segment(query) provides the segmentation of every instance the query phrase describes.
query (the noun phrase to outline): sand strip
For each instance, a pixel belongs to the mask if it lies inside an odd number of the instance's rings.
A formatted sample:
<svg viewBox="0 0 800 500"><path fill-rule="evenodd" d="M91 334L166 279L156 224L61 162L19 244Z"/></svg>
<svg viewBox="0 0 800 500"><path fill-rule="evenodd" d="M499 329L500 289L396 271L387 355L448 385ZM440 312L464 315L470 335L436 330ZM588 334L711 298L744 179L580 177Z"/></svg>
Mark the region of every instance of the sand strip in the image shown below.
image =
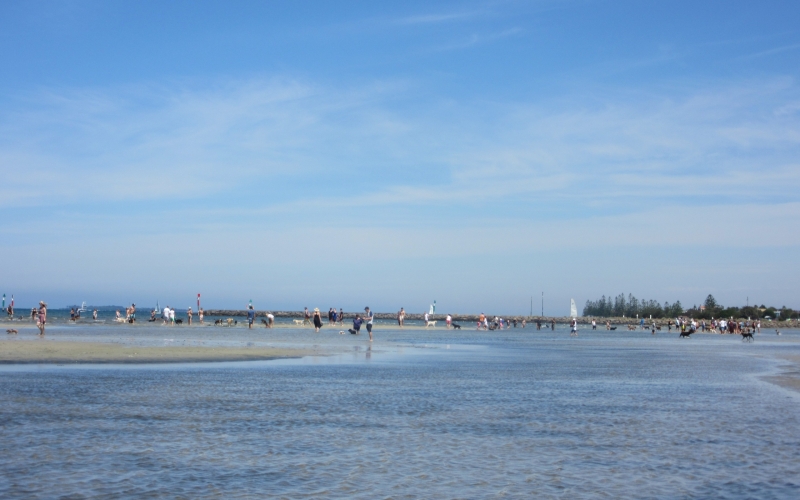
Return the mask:
<svg viewBox="0 0 800 500"><path fill-rule="evenodd" d="M326 353L316 349L297 349L262 347L215 347L193 346L136 346L112 343L69 341L56 341L45 339L15 340L0 340L0 364L31 363L64 364L87 363L158 363L265 360L284 358L290 358Z"/></svg>

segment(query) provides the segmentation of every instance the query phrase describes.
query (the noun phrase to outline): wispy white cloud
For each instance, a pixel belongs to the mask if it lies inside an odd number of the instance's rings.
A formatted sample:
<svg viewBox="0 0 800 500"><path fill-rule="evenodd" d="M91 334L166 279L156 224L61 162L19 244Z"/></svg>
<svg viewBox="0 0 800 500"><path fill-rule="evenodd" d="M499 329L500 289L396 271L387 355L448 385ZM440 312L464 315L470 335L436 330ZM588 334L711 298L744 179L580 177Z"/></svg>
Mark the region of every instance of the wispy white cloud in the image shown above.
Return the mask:
<svg viewBox="0 0 800 500"><path fill-rule="evenodd" d="M440 51L446 51L464 49L480 45L494 42L498 40L518 35L524 31L518 27L512 27L507 29L493 33L483 34L474 33L461 40L456 41L436 47L435 50Z"/></svg>
<svg viewBox="0 0 800 500"><path fill-rule="evenodd" d="M770 56L776 54L800 49L800 43L796 43L792 44L789 44L777 47L742 56L736 59L740 60L744 60L755 59Z"/></svg>
<svg viewBox="0 0 800 500"><path fill-rule="evenodd" d="M532 207L546 201L569 201L565 216L621 207L636 212L682 197L683 202L707 205L716 197L734 196L767 202L787 201L800 186L796 159L800 144L800 116L789 111L798 101L798 90L791 80L750 81L698 89L674 89L666 95L642 95L615 89L592 101L566 98L563 102L469 103L407 108L408 96L415 97L414 88L403 82L382 82L349 89L338 89L285 79L222 83L197 90L185 86L39 92L0 116L0 165L5 173L0 190L0 204L13 209L24 206L77 207L91 203L114 204L109 210L125 213L138 203L160 203L164 211L180 200L230 200L212 208L218 213L282 214L301 222L329 210L347 223L349 210L396 206L415 210L430 206L459 206L474 218L488 200L512 200ZM264 196L239 204L240 193L251 193L254 185L263 185Z"/></svg>
<svg viewBox="0 0 800 500"><path fill-rule="evenodd" d="M446 23L466 20L474 18L482 13L479 11L460 11L458 12L423 14L408 16L400 18L396 21L397 24L406 25L420 25Z"/></svg>

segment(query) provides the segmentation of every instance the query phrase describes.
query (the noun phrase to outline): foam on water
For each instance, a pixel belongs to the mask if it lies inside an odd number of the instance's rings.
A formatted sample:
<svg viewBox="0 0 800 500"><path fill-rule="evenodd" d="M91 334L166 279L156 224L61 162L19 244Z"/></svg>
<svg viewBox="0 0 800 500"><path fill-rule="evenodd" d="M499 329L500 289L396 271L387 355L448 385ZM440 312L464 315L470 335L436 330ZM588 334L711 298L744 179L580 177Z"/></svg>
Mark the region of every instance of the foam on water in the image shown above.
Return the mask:
<svg viewBox="0 0 800 500"><path fill-rule="evenodd" d="M508 330L496 333L380 330L373 347L361 337L285 329L229 332L224 339L213 330L138 328L128 330L64 328L51 334L105 340L122 335L142 343L170 341L263 342L278 345L328 344L347 351L335 356L282 361L139 367L4 367L0 375L0 497L104 496L131 497L242 498L271 495L294 498L345 497L629 497L797 498L800 494L800 398L757 377L777 369L776 355L800 353L800 336L795 331L778 338L763 334L751 345L730 336L707 335L681 341L675 335L582 331L580 338L569 338L567 331Z"/></svg>

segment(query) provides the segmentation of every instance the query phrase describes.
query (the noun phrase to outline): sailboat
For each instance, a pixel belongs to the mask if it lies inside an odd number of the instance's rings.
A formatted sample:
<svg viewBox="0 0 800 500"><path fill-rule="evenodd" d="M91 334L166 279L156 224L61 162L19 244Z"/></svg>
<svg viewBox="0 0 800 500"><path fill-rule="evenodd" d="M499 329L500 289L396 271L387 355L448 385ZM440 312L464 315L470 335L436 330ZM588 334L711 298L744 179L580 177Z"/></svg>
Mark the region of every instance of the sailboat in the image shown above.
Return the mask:
<svg viewBox="0 0 800 500"><path fill-rule="evenodd" d="M578 314L577 315L577 310L576 305L574 299L571 299L570 312L570 316L573 318L577 318Z"/></svg>
<svg viewBox="0 0 800 500"><path fill-rule="evenodd" d="M77 313L83 313L88 311L86 307L86 303L87 302L83 301L81 306L78 310L77 308Z"/></svg>
<svg viewBox="0 0 800 500"><path fill-rule="evenodd" d="M161 314L161 311L159 306L159 302L157 300L157 304L155 310L155 314L157 315Z"/></svg>

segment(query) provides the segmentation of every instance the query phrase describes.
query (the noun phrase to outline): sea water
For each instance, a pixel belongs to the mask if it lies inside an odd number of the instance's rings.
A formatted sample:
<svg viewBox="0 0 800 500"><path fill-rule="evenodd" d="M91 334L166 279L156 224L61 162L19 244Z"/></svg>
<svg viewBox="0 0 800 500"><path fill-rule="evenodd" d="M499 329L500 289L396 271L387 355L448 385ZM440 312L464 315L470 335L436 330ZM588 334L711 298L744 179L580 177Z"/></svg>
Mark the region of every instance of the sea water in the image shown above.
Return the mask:
<svg viewBox="0 0 800 500"><path fill-rule="evenodd" d="M542 497L547 498L800 498L800 396L762 379L783 369L780 356L800 354L800 333L758 334L754 343L742 343L738 336L700 335L681 341L672 333L586 331L574 338L565 330L508 329L500 332L376 329L376 342L323 327L322 333L292 329L121 327L55 327L47 332L51 338L130 342L154 345L165 342L327 346L338 354L279 361L166 365L0 366L0 498L108 497L235 498L265 497L428 498Z"/></svg>

